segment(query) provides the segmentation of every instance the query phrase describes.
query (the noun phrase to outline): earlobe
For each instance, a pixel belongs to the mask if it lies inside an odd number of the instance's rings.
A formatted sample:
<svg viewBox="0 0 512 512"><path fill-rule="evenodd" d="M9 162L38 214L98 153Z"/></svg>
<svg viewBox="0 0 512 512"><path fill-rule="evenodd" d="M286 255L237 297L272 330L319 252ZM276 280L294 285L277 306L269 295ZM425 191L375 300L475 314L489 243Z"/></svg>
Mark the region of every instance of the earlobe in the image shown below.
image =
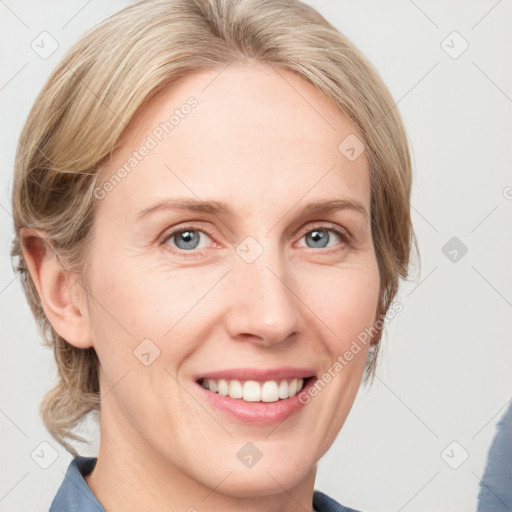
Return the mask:
<svg viewBox="0 0 512 512"><path fill-rule="evenodd" d="M20 233L20 237L24 258L31 276L40 298L43 309L54 330L69 343L78 348L88 348L93 346L90 334L86 305L75 288L80 286L75 280L74 276L60 268L55 254L50 244L46 239L45 233L39 230L23 228Z"/></svg>

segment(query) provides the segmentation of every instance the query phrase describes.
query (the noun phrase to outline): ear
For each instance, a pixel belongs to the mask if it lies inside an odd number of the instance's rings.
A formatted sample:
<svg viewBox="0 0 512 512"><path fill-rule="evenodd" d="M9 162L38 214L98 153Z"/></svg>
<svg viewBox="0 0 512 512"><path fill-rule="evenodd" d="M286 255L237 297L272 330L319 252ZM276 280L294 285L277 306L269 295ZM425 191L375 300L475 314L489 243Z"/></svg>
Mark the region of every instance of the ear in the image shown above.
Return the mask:
<svg viewBox="0 0 512 512"><path fill-rule="evenodd" d="M85 297L82 289L75 276L62 270L59 265L51 245L46 239L45 233L41 231L27 228L21 228L20 237L24 258L31 276L39 295L43 309L54 330L69 343L75 347L85 349L93 346L90 334Z"/></svg>

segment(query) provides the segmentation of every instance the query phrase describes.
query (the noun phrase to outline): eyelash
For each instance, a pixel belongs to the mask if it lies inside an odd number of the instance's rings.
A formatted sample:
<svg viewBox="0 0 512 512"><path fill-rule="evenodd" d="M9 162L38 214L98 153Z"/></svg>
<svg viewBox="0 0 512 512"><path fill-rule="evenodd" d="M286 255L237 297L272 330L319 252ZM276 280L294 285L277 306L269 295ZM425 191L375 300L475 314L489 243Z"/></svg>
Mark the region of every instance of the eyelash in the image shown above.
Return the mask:
<svg viewBox="0 0 512 512"><path fill-rule="evenodd" d="M166 242L174 236L186 231L198 231L207 235L213 239L213 235L202 224L198 225L190 224L181 227L165 234L163 236L160 243L168 248L171 252L176 253L185 257L201 256L201 249L187 251L169 246ZM340 238L341 242L349 246L351 245L352 240L349 234L339 230L336 226L329 224L319 224L307 229L308 230L303 231L299 239L303 238L307 234L317 230L323 230L333 232ZM325 249L324 253L328 254L343 250L340 248L329 249ZM310 248L313 251L318 251L318 249Z"/></svg>

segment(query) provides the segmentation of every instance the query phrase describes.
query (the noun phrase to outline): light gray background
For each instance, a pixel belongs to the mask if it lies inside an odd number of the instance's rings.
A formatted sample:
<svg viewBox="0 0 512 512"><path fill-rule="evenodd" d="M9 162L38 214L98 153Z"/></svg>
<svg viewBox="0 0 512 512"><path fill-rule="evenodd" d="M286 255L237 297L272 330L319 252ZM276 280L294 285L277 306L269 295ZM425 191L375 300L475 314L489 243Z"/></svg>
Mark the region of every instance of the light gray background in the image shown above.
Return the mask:
<svg viewBox="0 0 512 512"><path fill-rule="evenodd" d="M512 46L510 33L511 1L319 1L309 1L332 23L353 40L378 69L399 105L412 145L414 162L413 219L421 250L422 274L413 282L403 284L398 298L404 310L388 325L375 385L360 394L335 444L320 463L316 487L345 504L365 511L475 511L478 489L495 426L512 397L511 369L512 299L512 182L511 167L512 115ZM13 274L8 253L12 236L10 195L15 147L26 116L44 81L72 43L99 20L127 5L130 1L28 1L0 0L1 67L0 90L2 113L0 145L2 167L0 197L1 244L0 308L2 318L0 423L1 427L1 468L0 511L47 511L72 457L45 431L37 408L56 374L52 353L43 347L17 278ZM44 30L60 44L56 52L44 60L30 46ZM454 235L468 248L468 253L453 263L441 250ZM59 458L46 470L31 459L31 453L53 453L42 441L51 444ZM460 463L465 450L470 456L458 469L452 469L442 457L443 450L454 441L445 458L453 465ZM457 31L470 47L456 59L465 42L451 32ZM96 455L97 439L83 455Z"/></svg>

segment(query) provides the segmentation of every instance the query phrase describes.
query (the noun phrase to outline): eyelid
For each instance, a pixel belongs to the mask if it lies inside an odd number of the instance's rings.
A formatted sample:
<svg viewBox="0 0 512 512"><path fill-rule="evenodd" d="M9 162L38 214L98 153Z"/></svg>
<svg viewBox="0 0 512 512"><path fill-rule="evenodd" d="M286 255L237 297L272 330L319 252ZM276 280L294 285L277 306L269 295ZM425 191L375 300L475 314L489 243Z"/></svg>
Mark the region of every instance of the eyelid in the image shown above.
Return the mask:
<svg viewBox="0 0 512 512"><path fill-rule="evenodd" d="M168 240L172 236L178 233L184 232L188 230L200 231L206 234L211 237L213 236L208 229L204 223L191 221L191 222L180 225L174 227L164 231L162 235L158 237L161 242Z"/></svg>
<svg viewBox="0 0 512 512"><path fill-rule="evenodd" d="M308 225L299 231L301 233L301 237L308 233L317 229L331 230L336 232L343 236L349 238L350 236L349 232L345 229L338 225L327 222L322 222L316 223L313 221L312 227L309 222Z"/></svg>

